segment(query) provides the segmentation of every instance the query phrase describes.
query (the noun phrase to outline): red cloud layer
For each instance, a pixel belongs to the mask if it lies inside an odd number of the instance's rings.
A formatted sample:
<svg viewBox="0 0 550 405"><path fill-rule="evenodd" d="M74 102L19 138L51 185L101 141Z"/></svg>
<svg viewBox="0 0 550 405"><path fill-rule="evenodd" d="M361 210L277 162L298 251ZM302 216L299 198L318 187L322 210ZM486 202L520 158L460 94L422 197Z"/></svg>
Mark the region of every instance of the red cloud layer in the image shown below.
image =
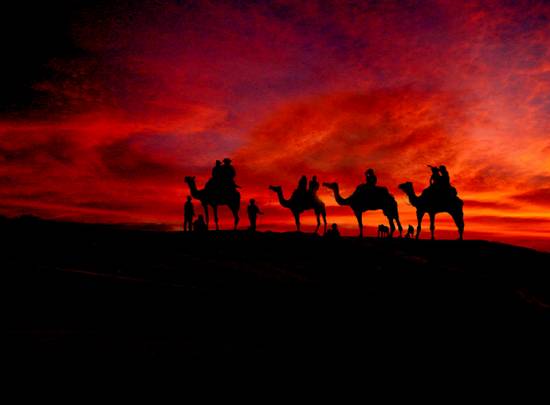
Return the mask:
<svg viewBox="0 0 550 405"><path fill-rule="evenodd" d="M550 175L549 132L550 92L550 6L540 2L467 2L436 1L409 6L400 2L370 3L313 1L307 2L279 1L257 5L211 1L189 6L145 1L138 8L88 6L71 23L71 39L83 51L77 55L49 58L50 78L36 81L33 86L41 95L30 108L2 113L0 128L0 208L4 214L35 213L43 216L95 221L179 223L185 190L182 180L186 174L198 175L199 185L207 180L213 160L233 156L244 198L255 197L266 208L262 228L293 229L289 213L277 206L266 185L279 182L289 193L300 175L306 174L341 183L344 195L351 192L368 166L376 168L380 182L398 196L404 223L414 223L414 212L396 186L404 180L412 180L419 189L426 184L429 173L424 165L446 163L453 181L465 200L467 231L490 232L493 238L525 240L536 231L550 237L546 224ZM347 210L335 207L332 196L323 190L320 195L329 205L329 215L354 233L354 222ZM372 226L384 220L380 214L368 214L367 223ZM453 229L443 217L441 227Z"/></svg>

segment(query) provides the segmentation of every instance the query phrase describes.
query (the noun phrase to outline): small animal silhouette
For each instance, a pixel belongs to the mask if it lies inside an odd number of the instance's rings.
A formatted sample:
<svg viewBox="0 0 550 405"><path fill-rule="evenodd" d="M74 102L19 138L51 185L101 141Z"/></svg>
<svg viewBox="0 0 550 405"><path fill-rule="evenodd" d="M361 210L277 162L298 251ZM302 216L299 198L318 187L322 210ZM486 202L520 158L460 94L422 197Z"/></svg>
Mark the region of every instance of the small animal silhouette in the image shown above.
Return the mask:
<svg viewBox="0 0 550 405"><path fill-rule="evenodd" d="M409 224L408 227L407 232L405 236L405 239L409 239L413 237L414 235L414 228L413 226Z"/></svg>
<svg viewBox="0 0 550 405"><path fill-rule="evenodd" d="M381 224L378 227L378 238L388 237L389 235L389 227L385 225Z"/></svg>

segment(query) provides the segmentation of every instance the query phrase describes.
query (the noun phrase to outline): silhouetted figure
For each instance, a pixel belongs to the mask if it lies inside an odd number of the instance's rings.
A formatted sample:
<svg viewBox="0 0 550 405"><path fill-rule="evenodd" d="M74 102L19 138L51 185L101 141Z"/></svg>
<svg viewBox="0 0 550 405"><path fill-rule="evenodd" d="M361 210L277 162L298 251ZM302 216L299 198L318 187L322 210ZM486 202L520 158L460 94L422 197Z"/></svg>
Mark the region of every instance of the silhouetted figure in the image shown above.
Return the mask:
<svg viewBox="0 0 550 405"><path fill-rule="evenodd" d="M428 166L431 170L432 173L430 179L430 186L436 186L440 185L441 177L439 170L439 168L435 166L428 165Z"/></svg>
<svg viewBox="0 0 550 405"><path fill-rule="evenodd" d="M222 171L223 171L220 160L216 160L214 168L212 170L212 179L214 179L214 181L219 182L222 176L223 176Z"/></svg>
<svg viewBox="0 0 550 405"><path fill-rule="evenodd" d="M463 208L463 201L457 196L456 191L453 187L447 187L443 185L443 181L440 174L440 168L435 168L430 166L432 170L432 178L437 173L432 184L428 188L424 189L421 195L417 196L411 182L407 182L399 185L400 189L407 194L410 202L416 209L417 219L418 222L416 234L416 239L419 238L423 216L428 213L430 217L430 224L431 238L435 240L435 217L437 213L446 212L451 215L458 229L459 235L459 239L463 238L464 225ZM430 179L431 184L433 179Z"/></svg>
<svg viewBox="0 0 550 405"><path fill-rule="evenodd" d="M378 238L388 237L389 235L389 228L386 226L382 224L381 223L378 227L378 235L377 233Z"/></svg>
<svg viewBox="0 0 550 405"><path fill-rule="evenodd" d="M413 226L409 224L408 227L407 232L405 236L405 239L409 239L413 237L414 233L414 228Z"/></svg>
<svg viewBox="0 0 550 405"><path fill-rule="evenodd" d="M442 164L439 168L440 178L440 182L443 187L447 187L449 188L451 187L450 182L450 177L448 172L445 166L443 165Z"/></svg>
<svg viewBox="0 0 550 405"><path fill-rule="evenodd" d="M309 183L309 187L308 191L312 194L315 195L319 189L320 185L318 181L316 176L313 176Z"/></svg>
<svg viewBox="0 0 550 405"><path fill-rule="evenodd" d="M444 165L437 167L428 165L432 172L430 179L430 187L428 188L429 192L435 194L435 198L446 199L452 199L456 197L457 193L455 188L451 186L449 173Z"/></svg>
<svg viewBox="0 0 550 405"><path fill-rule="evenodd" d="M367 186L369 186L373 188L375 187L377 182L377 178L372 168L370 168L365 172L366 182Z"/></svg>
<svg viewBox="0 0 550 405"><path fill-rule="evenodd" d="M247 208L247 212L250 224L249 230L254 231L256 231L256 224L257 216L259 215L263 215L263 213L256 204L254 199L250 199L250 203L248 207Z"/></svg>
<svg viewBox="0 0 550 405"><path fill-rule="evenodd" d="M207 225L205 221L204 220L203 215L198 215L197 221L196 219L193 224L193 228L194 232L201 233L206 232L207 230Z"/></svg>
<svg viewBox="0 0 550 405"><path fill-rule="evenodd" d="M193 219L195 215L194 209L191 196L188 196L187 199L186 203L184 205L184 232L191 231L193 230Z"/></svg>
<svg viewBox="0 0 550 405"><path fill-rule="evenodd" d="M304 174L300 179L298 183L297 190L295 191L301 192L299 193L305 194L307 190L307 186L308 182L307 178Z"/></svg>
<svg viewBox="0 0 550 405"><path fill-rule="evenodd" d="M339 231L336 223L333 223L330 228L329 228L325 234L325 237L328 239L336 239L340 237L340 233Z"/></svg>
<svg viewBox="0 0 550 405"><path fill-rule="evenodd" d="M325 182L323 185L333 191L335 199L338 205L345 206L350 206L356 216L359 228L359 236L363 238L363 227L362 212L381 209L388 220L390 227L389 237L393 236L395 229L394 221L396 221L400 236L402 235L402 227L399 218L397 203L395 199L389 192L387 188L375 185L377 180L372 169L368 169L365 173L367 183L363 183L357 186L353 194L346 198L342 197L339 190L339 185L335 182L331 183Z"/></svg>
<svg viewBox="0 0 550 405"><path fill-rule="evenodd" d="M236 188L240 187L235 183L236 171L234 167L231 163L231 159L227 158L223 158L223 164L220 171L220 177L223 185L229 187Z"/></svg>
<svg viewBox="0 0 550 405"><path fill-rule="evenodd" d="M307 192L307 178L304 174L300 179L298 183L298 187L291 195L290 199L286 199L283 194L282 186L269 186L269 189L273 191L277 194L281 206L290 209L295 219L297 231L300 232L300 214L304 211L311 209L313 209L316 215L317 225L315 232L316 234L320 227L320 217L322 216L324 224L324 232L325 234L327 225L326 220L326 214L325 205L316 195Z"/></svg>

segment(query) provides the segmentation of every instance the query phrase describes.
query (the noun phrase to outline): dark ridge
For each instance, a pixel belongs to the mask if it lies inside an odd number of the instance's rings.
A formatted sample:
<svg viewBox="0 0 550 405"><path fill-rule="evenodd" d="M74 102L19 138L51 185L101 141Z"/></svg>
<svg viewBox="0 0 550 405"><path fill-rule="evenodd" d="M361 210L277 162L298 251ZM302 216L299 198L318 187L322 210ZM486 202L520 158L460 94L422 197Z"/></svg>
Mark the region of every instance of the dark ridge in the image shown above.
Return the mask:
<svg viewBox="0 0 550 405"><path fill-rule="evenodd" d="M364 238L330 238L296 233L211 231L203 234L145 231L101 225L50 222L31 217L0 220L3 249L4 296L10 307L5 320L11 356L22 364L49 361L136 361L140 359L163 359L171 362L200 361L340 361L347 358L372 362L418 357L435 360L443 356L456 359L481 353L499 355L501 344L508 345L508 356L514 349L533 350L538 344L545 345L550 318L550 254L504 244L481 241L442 241Z"/></svg>

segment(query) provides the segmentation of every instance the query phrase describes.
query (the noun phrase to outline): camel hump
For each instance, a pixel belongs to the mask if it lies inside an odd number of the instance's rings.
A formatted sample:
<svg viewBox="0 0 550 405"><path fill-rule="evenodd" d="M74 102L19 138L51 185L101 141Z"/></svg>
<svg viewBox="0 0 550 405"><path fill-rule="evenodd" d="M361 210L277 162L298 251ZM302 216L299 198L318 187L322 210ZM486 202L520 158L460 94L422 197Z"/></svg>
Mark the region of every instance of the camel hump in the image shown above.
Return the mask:
<svg viewBox="0 0 550 405"><path fill-rule="evenodd" d="M427 198L437 203L442 205L455 204L455 203L461 206L464 205L462 201L458 196L456 188L449 186L445 187L441 185L432 185L422 191L422 197Z"/></svg>

